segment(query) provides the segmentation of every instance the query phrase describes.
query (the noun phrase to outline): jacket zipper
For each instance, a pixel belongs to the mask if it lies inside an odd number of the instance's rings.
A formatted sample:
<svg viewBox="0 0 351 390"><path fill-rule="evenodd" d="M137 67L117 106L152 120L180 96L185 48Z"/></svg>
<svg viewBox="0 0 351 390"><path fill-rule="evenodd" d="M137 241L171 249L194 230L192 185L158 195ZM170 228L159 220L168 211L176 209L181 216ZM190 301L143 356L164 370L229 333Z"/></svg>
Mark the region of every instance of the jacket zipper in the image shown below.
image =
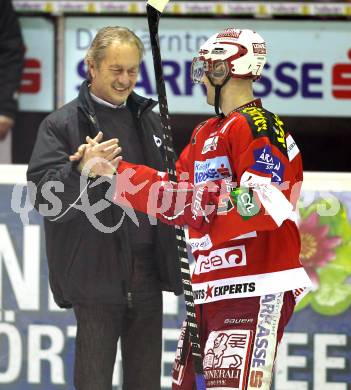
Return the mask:
<svg viewBox="0 0 351 390"><path fill-rule="evenodd" d="M133 308L132 292L128 291L127 298L127 305L129 309Z"/></svg>

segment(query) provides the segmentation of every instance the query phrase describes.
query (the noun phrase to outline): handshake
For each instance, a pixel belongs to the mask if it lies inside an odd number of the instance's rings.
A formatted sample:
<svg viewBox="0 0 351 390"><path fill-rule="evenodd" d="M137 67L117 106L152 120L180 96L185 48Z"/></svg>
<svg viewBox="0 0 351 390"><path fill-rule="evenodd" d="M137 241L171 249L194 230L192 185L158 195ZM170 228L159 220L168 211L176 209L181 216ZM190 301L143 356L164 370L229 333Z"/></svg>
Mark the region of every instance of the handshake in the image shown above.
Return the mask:
<svg viewBox="0 0 351 390"><path fill-rule="evenodd" d="M203 233L209 231L211 221L216 216L219 201L220 189L214 182L209 182L205 185L197 186L185 181L181 181L177 183L171 182L161 182L159 190L157 194L157 211L151 212L156 217L163 222L170 225L176 225L180 226L187 225ZM87 143L80 146L75 153L69 156L69 160L73 162L79 162L78 170L93 178L97 176L107 176L111 177L115 172L122 158L120 155L121 151L117 138L102 142L103 135L100 131L94 139L86 138ZM139 210L150 214L151 210Z"/></svg>
<svg viewBox="0 0 351 390"><path fill-rule="evenodd" d="M158 211L157 218L166 224L183 226L187 225L203 233L208 232L211 222L216 214L218 205L220 188L214 183L210 182L205 185L195 186L188 182L182 182L176 183L170 182L166 182L161 185L158 195L157 204Z"/></svg>

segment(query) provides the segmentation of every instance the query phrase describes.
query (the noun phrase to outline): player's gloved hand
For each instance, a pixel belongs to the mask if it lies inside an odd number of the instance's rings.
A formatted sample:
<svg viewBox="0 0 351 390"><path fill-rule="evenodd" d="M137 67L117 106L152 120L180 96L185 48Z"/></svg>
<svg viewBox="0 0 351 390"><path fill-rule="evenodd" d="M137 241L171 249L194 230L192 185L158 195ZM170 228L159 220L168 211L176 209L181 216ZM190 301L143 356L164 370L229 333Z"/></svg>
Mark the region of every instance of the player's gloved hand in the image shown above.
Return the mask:
<svg viewBox="0 0 351 390"><path fill-rule="evenodd" d="M210 224L216 214L219 196L219 187L212 182L208 183L207 185L195 186L188 182L182 182L176 183L166 182L160 188L157 205L159 212L156 217L166 224L183 226L187 225L197 230L205 233L209 231Z"/></svg>

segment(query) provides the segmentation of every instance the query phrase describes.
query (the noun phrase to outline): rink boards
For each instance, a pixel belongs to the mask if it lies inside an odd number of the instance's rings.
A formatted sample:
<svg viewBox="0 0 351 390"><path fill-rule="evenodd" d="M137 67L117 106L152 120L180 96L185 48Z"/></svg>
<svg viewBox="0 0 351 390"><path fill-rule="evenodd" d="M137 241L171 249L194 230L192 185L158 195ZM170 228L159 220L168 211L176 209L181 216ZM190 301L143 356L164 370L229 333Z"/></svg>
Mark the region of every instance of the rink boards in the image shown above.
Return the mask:
<svg viewBox="0 0 351 390"><path fill-rule="evenodd" d="M57 308L49 291L42 218L26 203L25 166L0 166L0 387L9 390L46 390L73 389L72 380L74 349L75 322L71 311L63 311ZM351 174L335 173L306 173L300 209L302 230L309 238L305 244L305 250L313 237L318 249L314 252L310 250L305 253L310 271L315 274L319 283L315 290L304 300L291 321L280 347L276 367L274 390L326 390L330 389L347 390L351 379L350 356L351 324ZM180 326L185 314L183 299L167 293L164 297L164 314L162 384L164 390L170 389L170 373ZM120 390L120 357L118 353L114 378L114 389Z"/></svg>

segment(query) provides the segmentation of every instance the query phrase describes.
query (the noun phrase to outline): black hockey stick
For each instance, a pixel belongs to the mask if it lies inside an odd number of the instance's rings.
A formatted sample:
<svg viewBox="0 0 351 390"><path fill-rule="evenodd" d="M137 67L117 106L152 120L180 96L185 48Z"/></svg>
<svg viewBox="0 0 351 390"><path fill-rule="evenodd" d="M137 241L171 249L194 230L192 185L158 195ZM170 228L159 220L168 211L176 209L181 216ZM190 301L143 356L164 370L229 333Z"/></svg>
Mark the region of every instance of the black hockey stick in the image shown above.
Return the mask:
<svg viewBox="0 0 351 390"><path fill-rule="evenodd" d="M169 0L149 0L147 4L147 14L150 36L153 58L161 120L164 133L164 142L167 171L170 180L176 182L177 180L175 165L176 158L174 153L172 135L167 100L165 84L163 74L158 32L158 28L160 17ZM188 259L187 254L184 230L181 226L176 226L176 232L178 252L180 263L186 309L187 319L187 325L189 332L193 359L195 370L196 384L197 390L206 390L203 368L198 327L196 322L194 298L193 293Z"/></svg>

